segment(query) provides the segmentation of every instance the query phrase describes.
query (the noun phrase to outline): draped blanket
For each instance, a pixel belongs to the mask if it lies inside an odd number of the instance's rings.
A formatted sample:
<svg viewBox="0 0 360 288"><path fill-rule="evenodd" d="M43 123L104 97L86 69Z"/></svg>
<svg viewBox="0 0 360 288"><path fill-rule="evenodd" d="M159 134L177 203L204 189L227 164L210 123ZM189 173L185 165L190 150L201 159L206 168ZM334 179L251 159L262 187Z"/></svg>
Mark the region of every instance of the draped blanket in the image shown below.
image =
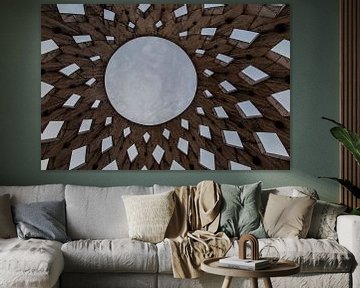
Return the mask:
<svg viewBox="0 0 360 288"><path fill-rule="evenodd" d="M205 259L224 256L231 246L231 242L224 232L220 232L216 233L219 224L221 204L221 191L218 185L212 181L202 181L195 187L185 186L176 188L174 193L176 206L173 216L168 226L165 236L170 245L172 253L172 265L173 273L175 278L196 278L201 276L202 272L200 269L201 262Z"/></svg>

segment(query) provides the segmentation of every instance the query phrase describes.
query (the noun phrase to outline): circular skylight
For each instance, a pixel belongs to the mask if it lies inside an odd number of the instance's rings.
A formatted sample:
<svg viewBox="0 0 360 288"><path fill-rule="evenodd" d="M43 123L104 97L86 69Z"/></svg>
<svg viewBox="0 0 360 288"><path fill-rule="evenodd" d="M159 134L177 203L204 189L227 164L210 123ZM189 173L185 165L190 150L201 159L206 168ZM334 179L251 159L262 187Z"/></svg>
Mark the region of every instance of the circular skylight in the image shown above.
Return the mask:
<svg viewBox="0 0 360 288"><path fill-rule="evenodd" d="M159 37L141 37L129 41L120 47L112 56L107 66L105 74L105 89L110 102L114 108L120 115L133 122L144 125L156 125L164 123L174 118L187 109L193 100L196 92L197 82L196 70L188 55L178 46L172 42Z"/></svg>

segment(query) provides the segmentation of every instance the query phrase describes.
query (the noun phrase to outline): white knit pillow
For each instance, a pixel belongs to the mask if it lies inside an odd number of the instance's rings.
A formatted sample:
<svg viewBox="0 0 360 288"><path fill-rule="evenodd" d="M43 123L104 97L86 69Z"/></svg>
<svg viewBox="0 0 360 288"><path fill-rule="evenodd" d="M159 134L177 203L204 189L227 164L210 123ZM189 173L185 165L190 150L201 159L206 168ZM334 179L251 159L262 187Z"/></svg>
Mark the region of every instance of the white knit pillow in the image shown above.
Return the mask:
<svg viewBox="0 0 360 288"><path fill-rule="evenodd" d="M175 202L173 196L174 191L164 193L151 195L126 195L122 196L126 212L129 229L129 238L154 243L161 242L164 238L165 233L173 213L175 205Z"/></svg>

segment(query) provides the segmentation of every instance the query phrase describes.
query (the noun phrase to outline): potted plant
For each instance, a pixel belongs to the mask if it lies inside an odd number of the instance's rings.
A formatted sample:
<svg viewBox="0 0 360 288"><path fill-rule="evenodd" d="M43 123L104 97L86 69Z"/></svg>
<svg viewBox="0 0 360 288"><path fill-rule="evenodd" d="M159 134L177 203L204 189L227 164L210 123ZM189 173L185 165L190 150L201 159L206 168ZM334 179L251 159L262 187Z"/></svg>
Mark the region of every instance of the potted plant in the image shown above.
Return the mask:
<svg viewBox="0 0 360 288"><path fill-rule="evenodd" d="M337 125L330 129L331 134L341 143L350 151L358 165L360 165L360 136L354 132L349 130L342 124L335 121L335 120L324 117L322 118ZM353 194L356 198L360 198L360 188L353 184L350 180L346 179L342 179L334 177L319 177L322 178L327 178L338 182ZM351 214L360 215L360 206L352 210Z"/></svg>

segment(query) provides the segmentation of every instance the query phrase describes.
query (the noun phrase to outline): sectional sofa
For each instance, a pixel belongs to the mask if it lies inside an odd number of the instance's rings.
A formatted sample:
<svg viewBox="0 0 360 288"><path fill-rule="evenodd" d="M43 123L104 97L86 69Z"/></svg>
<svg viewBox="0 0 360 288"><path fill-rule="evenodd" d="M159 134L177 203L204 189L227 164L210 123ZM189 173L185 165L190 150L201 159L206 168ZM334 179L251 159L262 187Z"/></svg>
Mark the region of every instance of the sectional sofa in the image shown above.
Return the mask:
<svg viewBox="0 0 360 288"><path fill-rule="evenodd" d="M222 277L207 274L197 279L174 279L172 275L171 250L166 241L155 244L129 239L127 219L122 198L123 195L137 195L161 193L173 189L173 187L155 185L151 187L136 186L110 187L98 187L53 184L33 186L0 186L0 195L10 194L12 204L64 200L66 204L66 229L71 241L64 243L54 241L37 239L23 240L17 238L0 239L0 288L23 287L39 287L43 288L58 287L66 288L117 287L161 287L165 288L180 287L221 287ZM338 241L330 239L320 239L272 238L260 239L260 246L269 245L275 246L281 257L299 262L302 272L294 276L276 278L272 279L274 287L324 287L331 288L360 287L360 270L357 264L360 260L360 216L342 215L337 217L337 227ZM283 187L262 190L262 201L265 206L268 194L272 193L297 197L302 195L294 195L294 191L302 191L317 197L315 190L302 187ZM242 279L234 279L233 286L240 285L250 285L249 281ZM238 249L236 240L227 255L236 255Z"/></svg>

